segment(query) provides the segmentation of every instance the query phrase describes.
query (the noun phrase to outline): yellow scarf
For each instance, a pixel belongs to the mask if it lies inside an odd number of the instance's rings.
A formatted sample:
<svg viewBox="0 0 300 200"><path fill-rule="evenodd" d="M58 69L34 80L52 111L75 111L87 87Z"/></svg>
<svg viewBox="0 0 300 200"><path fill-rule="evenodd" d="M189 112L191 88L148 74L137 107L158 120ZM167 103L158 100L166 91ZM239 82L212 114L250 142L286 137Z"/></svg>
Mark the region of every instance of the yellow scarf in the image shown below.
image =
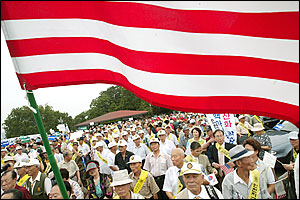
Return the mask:
<svg viewBox="0 0 300 200"><path fill-rule="evenodd" d="M77 158L77 154L75 152L73 156L72 155L72 160L75 160Z"/></svg>
<svg viewBox="0 0 300 200"><path fill-rule="evenodd" d="M218 151L219 151L230 160L231 160L231 158L229 154L228 150L224 149L219 143L216 143L216 147Z"/></svg>
<svg viewBox="0 0 300 200"><path fill-rule="evenodd" d="M248 132L248 137L252 136L251 135L248 129L243 123L239 122L239 125L246 129Z"/></svg>
<svg viewBox="0 0 300 200"><path fill-rule="evenodd" d="M51 166L49 161L47 164L46 170L45 168L44 173L47 175L49 171Z"/></svg>
<svg viewBox="0 0 300 200"><path fill-rule="evenodd" d="M135 193L139 193L142 187L143 186L148 175L148 171L142 170L139 178L134 188L133 192Z"/></svg>
<svg viewBox="0 0 300 200"><path fill-rule="evenodd" d="M25 175L19 180L17 184L18 186L22 186L24 182L30 178L31 177L27 174Z"/></svg>
<svg viewBox="0 0 300 200"><path fill-rule="evenodd" d="M251 172L253 180L248 198L249 199L258 199L259 195L259 191L260 177L259 171L256 169L252 171Z"/></svg>
<svg viewBox="0 0 300 200"><path fill-rule="evenodd" d="M295 162L297 157L297 153L294 147L293 149L293 155Z"/></svg>
<svg viewBox="0 0 300 200"><path fill-rule="evenodd" d="M106 159L103 158L97 150L96 151L96 152L99 158L106 164L108 163Z"/></svg>
<svg viewBox="0 0 300 200"><path fill-rule="evenodd" d="M2 158L1 156L1 162L4 166L5 163Z"/></svg>
<svg viewBox="0 0 300 200"><path fill-rule="evenodd" d="M189 156L186 156L185 161L188 162L193 162L197 163L197 162L191 155L187 155Z"/></svg>

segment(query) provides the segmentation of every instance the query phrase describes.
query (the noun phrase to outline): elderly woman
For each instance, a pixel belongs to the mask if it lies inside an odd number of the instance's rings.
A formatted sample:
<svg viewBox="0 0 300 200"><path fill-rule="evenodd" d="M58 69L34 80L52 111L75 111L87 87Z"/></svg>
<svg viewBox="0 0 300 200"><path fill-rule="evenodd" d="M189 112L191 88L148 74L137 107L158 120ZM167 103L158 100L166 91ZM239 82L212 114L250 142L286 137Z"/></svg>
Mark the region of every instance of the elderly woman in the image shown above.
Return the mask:
<svg viewBox="0 0 300 200"><path fill-rule="evenodd" d="M111 198L112 198L113 193L112 192L112 188L110 187L110 183L107 175L101 174L100 175L99 168L99 164L98 162L94 160L90 160L87 164L87 168L86 173L87 173L91 176L90 177L88 180L88 188L89 192L88 197L90 199L103 199L104 197Z"/></svg>
<svg viewBox="0 0 300 200"><path fill-rule="evenodd" d="M199 127L196 126L191 129L191 132L193 136L193 138L189 139L186 146L186 150L185 154L188 155L192 154L191 153L190 147L191 143L195 141L199 143L201 146L206 142L202 137L203 133L202 135L202 129Z"/></svg>
<svg viewBox="0 0 300 200"><path fill-rule="evenodd" d="M243 146L244 146L246 150L250 151L254 151L254 154L252 154L253 159L256 164L256 169L260 172L260 176L263 176L266 182L269 194L272 195L275 190L275 186L274 181L275 183L275 178L272 170L271 167L267 167L263 161L258 157L259 153L261 150L261 145L256 139L252 138L247 138L249 139L244 140Z"/></svg>

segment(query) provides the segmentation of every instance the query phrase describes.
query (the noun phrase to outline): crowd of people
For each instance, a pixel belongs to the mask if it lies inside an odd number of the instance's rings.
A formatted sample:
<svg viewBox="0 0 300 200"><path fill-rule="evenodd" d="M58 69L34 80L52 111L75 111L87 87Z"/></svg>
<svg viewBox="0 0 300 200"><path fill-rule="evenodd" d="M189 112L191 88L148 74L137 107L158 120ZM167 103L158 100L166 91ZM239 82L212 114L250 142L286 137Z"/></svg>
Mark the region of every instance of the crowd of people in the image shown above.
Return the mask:
<svg viewBox="0 0 300 200"><path fill-rule="evenodd" d="M222 129L213 130L208 124L206 114L180 113L142 119L122 121L103 125L90 126L79 138L71 137L72 133L64 133L58 138L50 142L53 156L58 166L68 195L70 199L188 199L220 199L225 198L244 199L251 198L270 199L277 198L275 188L276 174L273 168L263 162L264 152L271 152L272 146L271 140L264 130L262 119L256 116L244 115L236 115L237 145L225 142L225 134ZM7 147L1 147L1 199L63 199L62 193L59 188L47 154L41 138L35 138L26 143L17 142ZM289 163L282 166L288 171L289 179L293 184L295 194L299 199L299 136L299 132L291 132L288 137L293 148L288 155Z"/></svg>

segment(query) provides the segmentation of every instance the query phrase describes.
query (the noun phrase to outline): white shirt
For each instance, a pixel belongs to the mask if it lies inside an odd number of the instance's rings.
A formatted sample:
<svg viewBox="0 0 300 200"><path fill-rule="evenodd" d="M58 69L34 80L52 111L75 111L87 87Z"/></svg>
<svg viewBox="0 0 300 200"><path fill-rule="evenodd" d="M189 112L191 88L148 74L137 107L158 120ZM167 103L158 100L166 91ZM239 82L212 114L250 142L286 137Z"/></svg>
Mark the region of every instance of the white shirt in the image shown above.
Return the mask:
<svg viewBox="0 0 300 200"><path fill-rule="evenodd" d="M115 155L117 154L115 154L110 151L107 156L108 166L108 167L112 166L118 169L119 169L117 165L113 164L115 163ZM113 170L109 168L110 169L110 173L113 177L114 173L114 170Z"/></svg>
<svg viewBox="0 0 300 200"><path fill-rule="evenodd" d="M28 154L28 156L32 159L36 159L39 154L36 150L32 149L31 150Z"/></svg>
<svg viewBox="0 0 300 200"><path fill-rule="evenodd" d="M172 192L173 195L177 195L178 189L178 181L179 171L180 169L176 166L171 166L166 172L163 188L163 191L170 192Z"/></svg>
<svg viewBox="0 0 300 200"><path fill-rule="evenodd" d="M101 154L100 152L96 151L95 150L95 155L94 156L95 160L99 162L100 166L100 173L109 174L111 173L109 172L111 172L107 161L107 164L102 161L99 157L98 154L99 153L100 154L103 159L107 160L109 152L111 151L107 149L102 148L104 149L103 150ZM97 152L98 152L97 154L96 152Z"/></svg>
<svg viewBox="0 0 300 200"><path fill-rule="evenodd" d="M127 151L133 152L133 147L134 149L135 144L132 139L128 138L127 145Z"/></svg>
<svg viewBox="0 0 300 200"><path fill-rule="evenodd" d="M44 185L45 191L47 195L49 194L52 187L52 185L51 180L47 177L46 176L44 183ZM29 182L32 184L33 183L33 186L30 188L32 189L31 193L32 195L33 191L36 181L40 181L41 173L40 171L39 171L37 176L33 182L32 178L32 177L29 178ZM28 188L27 188L28 190L30 189Z"/></svg>
<svg viewBox="0 0 300 200"><path fill-rule="evenodd" d="M79 143L78 148L78 150L81 150L82 154L82 155L86 155L86 152L87 154L90 150L89 146L88 145L83 143L81 146Z"/></svg>
<svg viewBox="0 0 300 200"><path fill-rule="evenodd" d="M297 199L299 199L299 153L298 153L295 161L294 170L295 185L296 191Z"/></svg>
<svg viewBox="0 0 300 200"><path fill-rule="evenodd" d="M134 145L132 153L136 154L134 155L138 155L143 159L147 158L146 157L150 152L150 151L146 145L142 143L141 142L139 147L138 147L135 145Z"/></svg>
<svg viewBox="0 0 300 200"><path fill-rule="evenodd" d="M197 196L201 198L199 199L210 199L209 195L208 194L204 185L201 185L201 190L200 194L196 195L195 195L191 192L188 190L189 199L193 199ZM218 189L214 187L215 190L219 198L220 199L224 199L222 194Z"/></svg>
<svg viewBox="0 0 300 200"><path fill-rule="evenodd" d="M174 134L170 133L169 136L166 137L167 139L174 143L175 146L179 144L178 140L176 136Z"/></svg>
<svg viewBox="0 0 300 200"><path fill-rule="evenodd" d="M174 148L176 148L176 147L173 142L170 142L172 141L166 139L164 144L163 142L162 144L162 141L160 141L160 151L164 152L165 153L170 156L171 156L171 153Z"/></svg>
<svg viewBox="0 0 300 200"><path fill-rule="evenodd" d="M21 155L17 153L14 157L14 158L16 161L17 162L21 162L22 159L29 159L28 155L24 153L21 154Z"/></svg>
<svg viewBox="0 0 300 200"><path fill-rule="evenodd" d="M57 162L58 163L64 160L64 158L62 154L60 152L59 154L55 153L54 156L56 158Z"/></svg>

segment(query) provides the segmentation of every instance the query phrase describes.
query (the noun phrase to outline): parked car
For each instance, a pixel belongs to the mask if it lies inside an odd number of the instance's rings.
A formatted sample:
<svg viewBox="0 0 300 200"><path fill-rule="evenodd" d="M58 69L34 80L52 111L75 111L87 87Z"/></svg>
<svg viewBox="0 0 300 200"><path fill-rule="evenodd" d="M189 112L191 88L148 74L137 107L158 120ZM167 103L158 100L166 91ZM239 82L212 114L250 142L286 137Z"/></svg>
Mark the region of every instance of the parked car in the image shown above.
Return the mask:
<svg viewBox="0 0 300 200"><path fill-rule="evenodd" d="M279 161L285 164L289 164L288 160L287 155L290 151L292 148L292 146L289 141L288 137L290 132L293 131L298 131L299 133L299 128L295 126L295 125L288 121L280 120L273 128L280 124L282 128L279 130L272 129L266 130L266 134L270 137L272 144L272 154L276 156ZM282 165L278 162L276 162L275 168L281 168L283 169Z"/></svg>

